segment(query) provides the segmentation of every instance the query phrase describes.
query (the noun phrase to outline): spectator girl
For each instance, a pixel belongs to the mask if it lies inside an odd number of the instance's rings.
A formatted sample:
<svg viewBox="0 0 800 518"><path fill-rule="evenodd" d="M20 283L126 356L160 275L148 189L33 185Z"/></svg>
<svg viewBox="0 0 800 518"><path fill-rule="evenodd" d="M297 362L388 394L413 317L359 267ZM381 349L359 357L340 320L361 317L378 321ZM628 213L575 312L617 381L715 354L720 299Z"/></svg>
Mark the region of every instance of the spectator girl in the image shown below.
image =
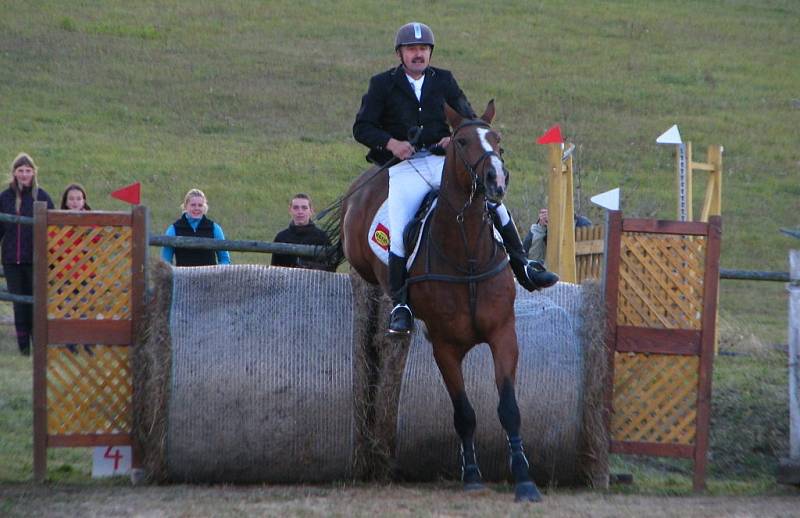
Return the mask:
<svg viewBox="0 0 800 518"><path fill-rule="evenodd" d="M33 230L31 225L0 221L1 258L9 293L30 296L33 292ZM45 201L49 210L55 207L48 193L38 186L37 168L32 158L27 153L21 153L12 161L10 182L7 189L0 193L0 213L22 216L33 217L33 201ZM19 349L22 355L30 355L31 338L33 323L32 304L13 303L15 327Z"/></svg>
<svg viewBox="0 0 800 518"><path fill-rule="evenodd" d="M202 237L221 240L225 239L222 228L216 223L205 216L208 206L205 194L200 189L190 189L185 196L182 208L183 212L182 216L166 229L166 236ZM188 248L176 248L165 246L162 250L162 259L171 264L174 255L177 266L201 266L231 263L228 251L224 250L212 250Z"/></svg>
<svg viewBox="0 0 800 518"><path fill-rule="evenodd" d="M86 192L82 185L74 183L67 186L62 196L60 209L63 210L88 211L92 210L87 201L87 197Z"/></svg>

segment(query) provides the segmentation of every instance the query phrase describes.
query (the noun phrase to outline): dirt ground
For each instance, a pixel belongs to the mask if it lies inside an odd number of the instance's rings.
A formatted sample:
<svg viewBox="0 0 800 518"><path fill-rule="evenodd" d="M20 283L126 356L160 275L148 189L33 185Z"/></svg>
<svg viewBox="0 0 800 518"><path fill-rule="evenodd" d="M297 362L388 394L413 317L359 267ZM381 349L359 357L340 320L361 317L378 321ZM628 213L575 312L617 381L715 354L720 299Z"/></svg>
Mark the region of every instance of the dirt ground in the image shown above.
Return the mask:
<svg viewBox="0 0 800 518"><path fill-rule="evenodd" d="M235 486L197 486L179 485L155 487L52 485L41 486L26 484L0 486L0 516L73 517L162 517L291 516L542 516L587 517L642 517L653 518L665 516L696 517L777 517L800 516L800 499L795 495L759 497L661 496L624 495L587 491L550 491L539 504L515 504L509 486L495 486L476 494L464 494L456 483L418 485Z"/></svg>

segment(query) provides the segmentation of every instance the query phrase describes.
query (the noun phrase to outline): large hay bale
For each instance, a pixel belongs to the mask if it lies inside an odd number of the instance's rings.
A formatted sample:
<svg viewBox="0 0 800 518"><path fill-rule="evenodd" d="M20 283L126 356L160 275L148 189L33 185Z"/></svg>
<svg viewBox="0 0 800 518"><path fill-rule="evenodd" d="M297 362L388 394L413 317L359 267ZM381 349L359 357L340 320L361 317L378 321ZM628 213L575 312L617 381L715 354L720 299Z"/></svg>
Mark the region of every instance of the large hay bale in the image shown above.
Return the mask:
<svg viewBox="0 0 800 518"><path fill-rule="evenodd" d="M350 478L354 427L352 393L352 337L351 286L346 275L314 271L244 265L233 267L175 268L170 324L172 343L172 371L167 412L166 462L169 479L182 481L269 482L307 482Z"/></svg>
<svg viewBox="0 0 800 518"><path fill-rule="evenodd" d="M537 479L547 483L576 483L579 479L578 452L583 418L584 376L585 360L581 334L582 288L577 285L561 283L547 290L531 293L518 289L515 307L517 332L520 349L516 388L521 414L523 439ZM452 423L452 406L432 355L432 348L418 328L412 344L403 378L398 415L397 458L401 476L409 480L430 480L437 477L456 478L460 475L459 442ZM465 359L463 368L467 393L477 415L476 446L481 470L486 480L502 480L508 477L508 452L506 438L497 416L498 397L489 345L483 344L471 350Z"/></svg>
<svg viewBox="0 0 800 518"><path fill-rule="evenodd" d="M346 275L318 271L250 266L174 268L161 264L154 269L143 343L136 355L136 433L143 445L145 464L154 480L221 482L303 482L400 477L416 480L458 476L458 441L452 425L452 409L426 339L419 329L411 341L389 341L383 337L389 305L378 289ZM519 290L515 307L521 352L516 385L526 447L540 481L560 483L601 480L608 467L604 462L605 436L593 430L603 424L602 410L584 408L602 401L592 380L601 380L606 358L591 340L597 328L597 287L588 298L583 287L563 284L533 295ZM483 473L489 481L507 477L506 439L496 416L497 397L490 352L485 344L471 351L464 366L467 389L478 416L477 447Z"/></svg>

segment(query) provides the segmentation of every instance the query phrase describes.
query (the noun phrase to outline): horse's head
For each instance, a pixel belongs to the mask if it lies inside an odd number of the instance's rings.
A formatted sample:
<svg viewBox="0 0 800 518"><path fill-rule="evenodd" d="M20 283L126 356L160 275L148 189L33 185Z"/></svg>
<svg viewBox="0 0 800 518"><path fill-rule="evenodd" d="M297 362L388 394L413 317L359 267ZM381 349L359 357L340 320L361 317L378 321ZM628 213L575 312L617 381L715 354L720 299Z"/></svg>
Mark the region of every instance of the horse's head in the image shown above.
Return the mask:
<svg viewBox="0 0 800 518"><path fill-rule="evenodd" d="M490 127L495 114L494 100L491 100L487 105L486 109L479 119L465 119L445 103L445 110L448 121L453 130L451 141L449 147L454 149L448 153L448 160L452 161L456 172L456 180L466 191L473 194L482 190L487 200L494 203L501 202L507 190L508 174L501 157L500 135Z"/></svg>

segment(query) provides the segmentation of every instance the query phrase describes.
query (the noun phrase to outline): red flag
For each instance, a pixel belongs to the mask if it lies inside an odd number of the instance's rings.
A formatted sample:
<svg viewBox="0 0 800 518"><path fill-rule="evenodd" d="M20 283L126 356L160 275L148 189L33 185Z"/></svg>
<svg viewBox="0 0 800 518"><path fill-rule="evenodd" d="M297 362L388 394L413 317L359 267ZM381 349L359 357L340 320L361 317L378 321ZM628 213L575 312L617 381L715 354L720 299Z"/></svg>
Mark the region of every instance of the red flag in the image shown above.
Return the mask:
<svg viewBox="0 0 800 518"><path fill-rule="evenodd" d="M135 205L140 204L140 182L137 182L112 192L111 196L124 202Z"/></svg>
<svg viewBox="0 0 800 518"><path fill-rule="evenodd" d="M559 125L555 125L549 129L542 135L536 140L537 144L563 143L563 139L561 133Z"/></svg>

